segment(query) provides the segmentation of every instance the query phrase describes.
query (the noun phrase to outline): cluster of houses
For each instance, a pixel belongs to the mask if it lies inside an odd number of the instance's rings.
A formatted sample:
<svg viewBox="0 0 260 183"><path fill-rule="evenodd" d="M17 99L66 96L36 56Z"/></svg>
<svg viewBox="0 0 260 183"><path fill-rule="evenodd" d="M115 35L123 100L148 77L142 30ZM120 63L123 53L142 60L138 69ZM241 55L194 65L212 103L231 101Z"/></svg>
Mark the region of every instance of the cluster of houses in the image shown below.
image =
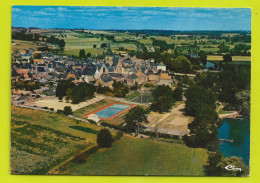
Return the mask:
<svg viewBox="0 0 260 183"><path fill-rule="evenodd" d="M12 62L17 64L12 64L12 73L11 77L12 81L36 80L43 84L51 82L55 83L57 81L61 79L72 79L76 83L85 82L89 83L92 82L96 85L107 86L112 88L112 84L116 81L125 82L128 86L132 86L137 83L140 84L148 82L158 85L164 84L167 85L171 85L173 81L171 76L166 71L166 66L162 64L155 64L150 60L145 61L134 57L130 57L126 56L122 57L117 55L106 55L104 59L97 60L91 59L80 61L74 59L68 56L61 56L53 55L49 52L35 51L32 49L26 49L12 54Z"/></svg>

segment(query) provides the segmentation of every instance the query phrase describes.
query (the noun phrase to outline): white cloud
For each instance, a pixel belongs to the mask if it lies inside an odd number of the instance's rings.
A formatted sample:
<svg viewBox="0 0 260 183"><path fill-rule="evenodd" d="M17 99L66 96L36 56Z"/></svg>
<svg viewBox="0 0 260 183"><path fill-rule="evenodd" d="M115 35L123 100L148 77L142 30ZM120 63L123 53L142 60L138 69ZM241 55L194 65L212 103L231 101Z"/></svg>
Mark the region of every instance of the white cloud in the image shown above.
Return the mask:
<svg viewBox="0 0 260 183"><path fill-rule="evenodd" d="M12 12L20 12L21 10L22 9L16 8L12 8Z"/></svg>

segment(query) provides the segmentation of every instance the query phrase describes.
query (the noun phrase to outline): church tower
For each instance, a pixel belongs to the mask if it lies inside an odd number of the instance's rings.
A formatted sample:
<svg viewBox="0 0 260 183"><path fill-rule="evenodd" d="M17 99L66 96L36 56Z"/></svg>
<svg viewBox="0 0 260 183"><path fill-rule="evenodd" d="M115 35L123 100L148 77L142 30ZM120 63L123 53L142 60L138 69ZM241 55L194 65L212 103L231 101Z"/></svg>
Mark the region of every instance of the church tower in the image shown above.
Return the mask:
<svg viewBox="0 0 260 183"><path fill-rule="evenodd" d="M119 73L122 74L122 69L123 69L122 65L122 61L120 58L116 67L115 73Z"/></svg>
<svg viewBox="0 0 260 183"><path fill-rule="evenodd" d="M113 55L113 53L110 47L110 43L106 44L108 45L106 55Z"/></svg>

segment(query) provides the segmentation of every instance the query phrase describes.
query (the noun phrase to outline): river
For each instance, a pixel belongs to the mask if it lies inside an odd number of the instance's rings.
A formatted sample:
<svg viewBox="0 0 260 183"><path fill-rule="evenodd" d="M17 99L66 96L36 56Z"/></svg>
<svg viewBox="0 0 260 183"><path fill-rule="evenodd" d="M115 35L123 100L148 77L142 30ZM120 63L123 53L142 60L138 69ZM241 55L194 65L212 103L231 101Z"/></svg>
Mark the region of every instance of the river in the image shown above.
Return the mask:
<svg viewBox="0 0 260 183"><path fill-rule="evenodd" d="M220 150L225 157L235 156L240 157L241 157L248 167L249 165L250 145L250 118L245 118L240 120L228 119L224 119L224 123L223 124L219 129L219 139L229 139L234 141L232 142L220 142Z"/></svg>

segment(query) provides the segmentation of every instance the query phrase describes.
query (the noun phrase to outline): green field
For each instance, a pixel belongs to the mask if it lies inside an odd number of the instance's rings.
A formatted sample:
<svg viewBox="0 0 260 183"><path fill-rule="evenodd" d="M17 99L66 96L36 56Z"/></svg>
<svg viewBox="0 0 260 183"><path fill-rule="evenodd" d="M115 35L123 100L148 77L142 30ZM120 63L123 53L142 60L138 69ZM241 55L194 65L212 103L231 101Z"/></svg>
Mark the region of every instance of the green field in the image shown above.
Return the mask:
<svg viewBox="0 0 260 183"><path fill-rule="evenodd" d="M126 100L130 100L140 95L141 94L137 91L135 91L135 92L131 94L126 96Z"/></svg>
<svg viewBox="0 0 260 183"><path fill-rule="evenodd" d="M167 175L204 176L203 167L206 163L207 159L207 153L204 149L194 148L188 148L183 144L162 142L145 139L140 139L132 137L125 137L118 141L109 149L102 149L87 158L85 163L72 165L70 170L65 174L88 175Z"/></svg>
<svg viewBox="0 0 260 183"><path fill-rule="evenodd" d="M11 40L15 42L15 45L12 45L12 51L21 51L23 49L27 49L31 48L32 49L36 49L42 46L39 46L35 45L33 41L29 41L17 40L13 40L15 39Z"/></svg>
<svg viewBox="0 0 260 183"><path fill-rule="evenodd" d="M96 140L97 134L100 129L98 126L86 123L76 121L64 115L42 111L16 107L12 106L11 123L11 174L46 174L50 169L78 153L80 151L96 144Z"/></svg>
<svg viewBox="0 0 260 183"><path fill-rule="evenodd" d="M111 48L113 52L118 51L119 47L123 47L128 50L135 50L136 48L135 42L139 42L144 44L147 46L152 46L152 39L163 40L170 44L174 44L177 46L190 45L194 45L194 43L197 39L197 44L200 48L200 50L213 53L214 54L219 51L219 43L225 41L224 39L217 41L213 39L203 38L199 36L191 38L187 37L190 35L174 35L174 37L168 36L152 35L145 38L136 37L135 33L131 33L110 31L86 30L83 32L68 30L51 30L42 29L40 30L35 30L32 32L38 33L45 36L54 36L60 39L64 39L66 43L65 48L63 53L66 55L70 55L79 56L79 50L84 49L86 53L90 53L93 55L103 54L103 52L106 52L106 48L103 49L99 47L103 43L110 43ZM19 43L20 42L22 44L13 46L12 50L19 50L25 48L32 48L36 49L38 46L34 45L33 41L21 41L15 40ZM110 35L114 35L115 42L104 37L102 41L100 34L103 33L105 36ZM235 44L239 44L240 42L234 44L226 43L226 44L230 49L234 48ZM213 61L222 60L222 58L209 58L208 59ZM235 57L233 60L241 61L246 61L244 60L238 56L238 60ZM126 40L132 40L129 42L123 42ZM246 44L250 45L250 43L245 43L241 42L242 44ZM93 48L93 44L97 46L96 48Z"/></svg>
<svg viewBox="0 0 260 183"><path fill-rule="evenodd" d="M226 111L222 109L224 108L221 108L218 112L218 114L226 114L233 113L233 111Z"/></svg>
<svg viewBox="0 0 260 183"><path fill-rule="evenodd" d="M251 61L251 56L232 56L232 61L237 62L242 62L240 61L249 62ZM207 60L210 61L223 61L223 56L221 55L207 55Z"/></svg>

